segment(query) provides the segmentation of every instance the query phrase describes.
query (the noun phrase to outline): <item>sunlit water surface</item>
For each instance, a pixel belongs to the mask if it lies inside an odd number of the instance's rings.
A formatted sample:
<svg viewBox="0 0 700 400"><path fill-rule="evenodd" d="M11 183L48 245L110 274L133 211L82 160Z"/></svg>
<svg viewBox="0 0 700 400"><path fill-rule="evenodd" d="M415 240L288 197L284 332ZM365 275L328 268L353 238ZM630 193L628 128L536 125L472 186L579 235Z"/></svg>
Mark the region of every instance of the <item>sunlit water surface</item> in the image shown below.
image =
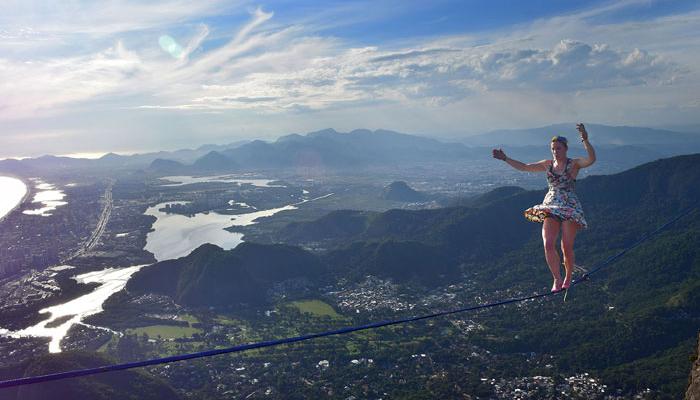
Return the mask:
<svg viewBox="0 0 700 400"><path fill-rule="evenodd" d="M226 249L232 249L242 242L242 234L229 232L222 229L231 226L245 226L254 224L256 219L271 216L279 212L296 209L297 205L311 200L304 200L298 204L237 215L224 215L213 212L199 213L191 217L175 214L168 214L159 210L167 204L177 204L177 202L162 203L148 208L145 214L158 218L153 225L153 229L147 236L145 249L153 253L158 261L185 256L204 243L211 243ZM48 313L49 317L34 326L15 332L0 329L0 333L14 337L50 337L49 352L61 352L60 343L73 324L81 324L86 317L101 312L103 303L113 294L123 289L130 277L145 265L140 265L122 268L113 268L77 275L74 279L82 283L90 283L95 282L101 284L94 291L66 303L44 309L39 313ZM330 196L326 195L313 200ZM61 318L66 319L57 322Z"/></svg>
<svg viewBox="0 0 700 400"><path fill-rule="evenodd" d="M35 209L22 211L24 214L31 215L50 216L52 211L54 211L58 207L68 204L64 199L65 195L63 191L59 190L53 185L35 178L31 179L36 183L35 187L38 191L34 196L32 203L40 203L42 207Z"/></svg>
<svg viewBox="0 0 700 400"><path fill-rule="evenodd" d="M200 213L192 217L176 214L169 214L158 210L163 208L168 204L178 204L171 202L156 205L147 209L145 214L158 218L153 225L153 231L148 233L145 249L153 254L158 261L186 256L190 252L203 244L208 243L214 244L225 249L232 249L242 242L243 234L224 230L224 228L232 226L245 226L253 224L256 219L271 216L279 212L296 209L296 205L289 205L278 208L237 215L224 215L213 212Z"/></svg>
<svg viewBox="0 0 700 400"><path fill-rule="evenodd" d="M53 353L61 351L60 342L73 324L80 324L82 320L89 316L103 311L102 305L111 295L123 289L129 278L144 265L123 268L110 268L78 275L74 279L80 283L97 283L101 284L94 291L66 303L42 309L39 314L47 313L50 317L36 325L10 334L14 337L32 336L39 337L50 337L49 351ZM56 320L67 317L71 317L56 326L46 327Z"/></svg>
<svg viewBox="0 0 700 400"><path fill-rule="evenodd" d="M26 194L28 189L24 182L18 179L4 176L0 176L0 220L18 205Z"/></svg>
<svg viewBox="0 0 700 400"><path fill-rule="evenodd" d="M216 176L205 176L201 177L183 176L169 176L160 178L161 180L172 183L160 185L163 186L179 186L197 183L207 183L214 182L221 183L248 184L258 187L286 187L282 185L273 185L274 180L262 179L250 179L237 177L229 175L218 175Z"/></svg>

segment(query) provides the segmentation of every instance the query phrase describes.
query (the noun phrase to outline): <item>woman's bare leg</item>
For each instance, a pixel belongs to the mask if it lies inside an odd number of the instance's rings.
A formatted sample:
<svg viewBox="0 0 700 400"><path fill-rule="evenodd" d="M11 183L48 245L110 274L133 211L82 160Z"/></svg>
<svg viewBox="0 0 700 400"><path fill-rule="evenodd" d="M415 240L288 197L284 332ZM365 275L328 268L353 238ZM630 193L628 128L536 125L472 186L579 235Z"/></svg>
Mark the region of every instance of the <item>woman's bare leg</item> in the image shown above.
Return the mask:
<svg viewBox="0 0 700 400"><path fill-rule="evenodd" d="M546 260L554 280L553 290L558 290L561 288L562 282L560 270L561 260L556 247L556 240L560 229L561 223L555 218L545 218L542 230L542 235Z"/></svg>
<svg viewBox="0 0 700 400"><path fill-rule="evenodd" d="M566 220L562 222L561 230L562 232L561 246L566 273L563 286L567 289L571 282L575 265L574 242L578 228L578 226L575 222Z"/></svg>

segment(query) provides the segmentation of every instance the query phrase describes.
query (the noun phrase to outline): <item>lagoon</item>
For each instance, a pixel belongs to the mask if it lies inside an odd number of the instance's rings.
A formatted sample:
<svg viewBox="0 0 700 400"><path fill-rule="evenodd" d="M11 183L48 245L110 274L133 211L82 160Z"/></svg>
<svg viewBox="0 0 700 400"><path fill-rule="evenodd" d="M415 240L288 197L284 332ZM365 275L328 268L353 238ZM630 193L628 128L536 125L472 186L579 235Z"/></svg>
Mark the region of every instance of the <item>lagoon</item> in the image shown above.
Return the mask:
<svg viewBox="0 0 700 400"><path fill-rule="evenodd" d="M276 187L286 187L282 185L275 185L271 184L275 180L261 179L256 179L240 178L229 175L219 175L215 176L204 176L200 177L186 176L169 176L160 178L160 179L171 183L160 185L165 187L180 186L197 183L209 183L213 182L220 183L230 183L239 185L246 184L250 184L257 187L263 187L267 188Z"/></svg>
<svg viewBox="0 0 700 400"><path fill-rule="evenodd" d="M23 213L29 215L52 216L50 212L55 210L58 207L68 204L67 202L63 201L65 195L63 191L57 189L54 185L44 182L37 178L31 178L36 183L35 188L38 190L31 203L41 203L43 207L31 210L24 210Z"/></svg>
<svg viewBox="0 0 700 400"><path fill-rule="evenodd" d="M242 242L243 234L224 230L224 228L232 226L245 226L253 224L256 219L271 216L279 212L296 209L296 205L288 205L283 207L236 215L225 215L214 212L198 213L191 217L178 214L169 214L159 210L170 204L182 204L182 202L165 202L148 208L145 214L153 216L157 218L152 231L148 233L145 249L154 254L156 260L160 261L182 257L187 255L193 250L205 243L210 243L226 249L232 249Z"/></svg>
<svg viewBox="0 0 700 400"><path fill-rule="evenodd" d="M243 242L243 234L227 231L223 228L234 226L246 226L256 223L257 219L271 216L284 211L295 210L301 204L326 198L334 194L330 193L313 199L305 199L297 203L276 208L235 215L225 215L214 212L198 213L193 216L170 214L160 211L168 204L178 204L183 202L168 202L157 204L148 208L145 213L156 218L151 230L147 235L144 249L153 253L156 260L161 261L185 256L204 243L211 243L226 249L231 249ZM49 352L61 352L60 343L71 327L76 324L84 324L83 320L87 317L103 311L102 304L113 294L123 289L131 276L146 265L138 265L129 267L111 268L77 275L73 279L81 283L99 283L98 287L90 293L65 303L41 310L40 313L48 313L47 319L31 327L15 332L11 332L0 328L0 334L15 337L27 336L50 337ZM271 180L239 180L235 182L248 183L264 187L274 187ZM52 185L36 180L38 189L45 192L59 192ZM35 196L35 201L59 201L57 193ZM53 267L54 271L71 268L70 266ZM107 329L99 327L92 328Z"/></svg>
<svg viewBox="0 0 700 400"><path fill-rule="evenodd" d="M239 215L223 215L212 212L195 214L192 218L176 214L167 214L159 210L167 204L177 204L178 202L159 203L147 209L145 214L157 217L152 230L147 236L145 249L153 253L157 261L185 256L204 243L211 243L230 250L243 242L241 233L233 233L223 229L230 226L244 226L254 224L256 219L273 215L280 212L297 209L296 205L291 205ZM94 291L63 304L46 308L39 312L49 314L46 319L35 325L19 331L11 332L0 328L0 334L16 337L50 337L49 352L61 352L60 343L73 325L82 324L85 318L103 311L102 304L113 294L123 289L131 276L145 265L139 265L122 268L110 268L78 275L73 278L80 283L97 283L101 284ZM71 268L67 266L53 267L54 271ZM94 327L102 330L107 328Z"/></svg>
<svg viewBox="0 0 700 400"><path fill-rule="evenodd" d="M45 320L34 326L8 334L13 337L25 337L29 336L40 337L50 337L49 351L53 353L61 351L60 342L67 333L71 326L82 323L82 320L89 316L103 311L102 305L110 296L124 288L129 278L145 265L141 265L123 268L108 268L104 270L85 273L74 277L78 283L97 283L101 284L94 291L66 303L50 307L40 310L40 314L48 313L49 317ZM57 324L55 321L66 320Z"/></svg>

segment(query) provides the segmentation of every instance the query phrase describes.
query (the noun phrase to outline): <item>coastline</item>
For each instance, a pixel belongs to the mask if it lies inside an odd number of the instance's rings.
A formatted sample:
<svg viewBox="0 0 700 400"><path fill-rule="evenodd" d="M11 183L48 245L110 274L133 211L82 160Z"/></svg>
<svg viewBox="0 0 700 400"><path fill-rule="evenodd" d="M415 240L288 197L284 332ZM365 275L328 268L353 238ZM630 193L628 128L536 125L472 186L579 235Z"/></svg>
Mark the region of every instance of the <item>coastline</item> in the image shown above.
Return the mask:
<svg viewBox="0 0 700 400"><path fill-rule="evenodd" d="M17 204L13 207L4 215L0 217L0 224L4 221L6 217L13 213L13 212L27 201L35 192L32 186L23 178L13 174L9 173L2 173L0 176L8 177L19 180L24 184L27 189L24 195Z"/></svg>

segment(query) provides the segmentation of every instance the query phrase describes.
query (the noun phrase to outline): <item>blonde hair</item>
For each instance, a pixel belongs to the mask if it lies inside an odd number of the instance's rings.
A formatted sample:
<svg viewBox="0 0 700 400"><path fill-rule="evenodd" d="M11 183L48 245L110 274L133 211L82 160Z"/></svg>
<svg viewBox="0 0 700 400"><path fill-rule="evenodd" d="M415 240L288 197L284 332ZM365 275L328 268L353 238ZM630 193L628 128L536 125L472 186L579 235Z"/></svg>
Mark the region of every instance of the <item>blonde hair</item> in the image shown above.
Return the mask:
<svg viewBox="0 0 700 400"><path fill-rule="evenodd" d="M552 137L551 142L558 142L562 144L568 149L568 142L567 138L563 136L556 135Z"/></svg>

